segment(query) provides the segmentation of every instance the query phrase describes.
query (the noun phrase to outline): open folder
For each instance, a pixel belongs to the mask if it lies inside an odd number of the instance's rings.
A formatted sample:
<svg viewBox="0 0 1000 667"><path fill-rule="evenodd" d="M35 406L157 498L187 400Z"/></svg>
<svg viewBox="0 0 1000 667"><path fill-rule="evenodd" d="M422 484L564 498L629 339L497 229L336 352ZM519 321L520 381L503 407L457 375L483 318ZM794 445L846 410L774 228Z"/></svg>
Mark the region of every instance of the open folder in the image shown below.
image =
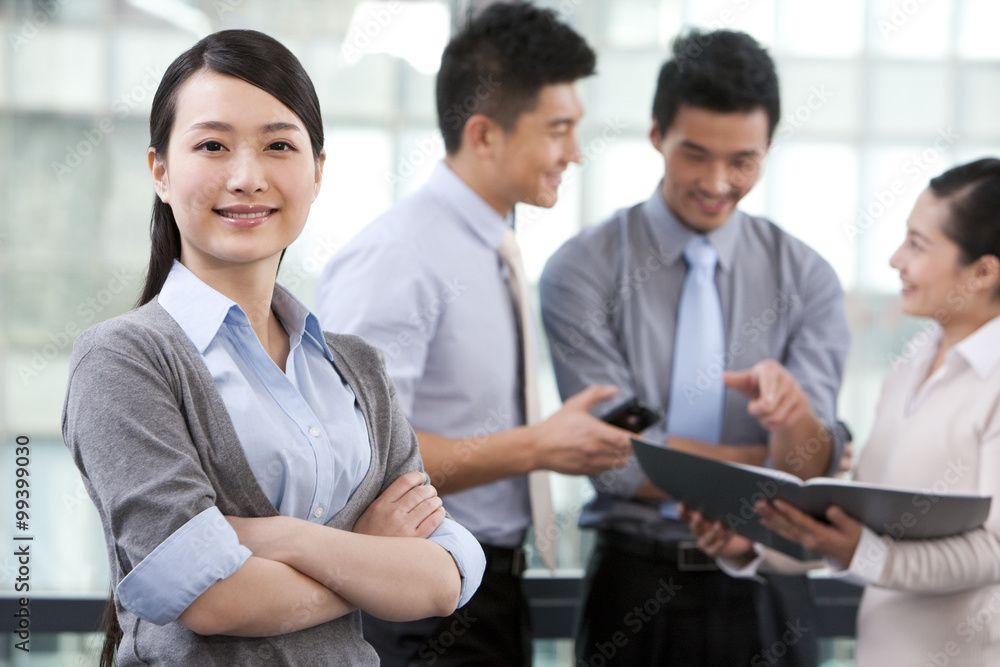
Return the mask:
<svg viewBox="0 0 1000 667"><path fill-rule="evenodd" d="M781 499L821 520L829 505L837 505L879 534L886 534L898 539L919 539L943 537L980 527L988 516L992 497L962 493L936 493L930 490L908 489L823 477L819 477L804 481L789 473L772 469L713 460L633 439L632 444L637 458L645 474L658 488L709 518L718 520L737 533L795 556L801 555L801 547L785 540L762 526L752 506L760 499Z"/></svg>

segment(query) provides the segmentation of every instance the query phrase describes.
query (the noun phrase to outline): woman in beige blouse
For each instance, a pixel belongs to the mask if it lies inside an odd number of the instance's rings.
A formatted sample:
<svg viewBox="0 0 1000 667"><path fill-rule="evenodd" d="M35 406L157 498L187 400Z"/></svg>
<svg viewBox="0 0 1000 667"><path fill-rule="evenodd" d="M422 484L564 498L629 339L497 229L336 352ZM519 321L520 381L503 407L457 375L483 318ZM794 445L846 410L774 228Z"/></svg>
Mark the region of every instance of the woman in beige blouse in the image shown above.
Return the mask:
<svg viewBox="0 0 1000 667"><path fill-rule="evenodd" d="M902 280L902 309L906 314L933 320L905 349L884 382L873 430L856 466L856 480L929 490L1000 495L1000 159L983 159L951 169L933 180L919 197L908 220L906 239L889 261ZM865 587L859 611L856 659L859 666L910 665L1000 665L1000 500L995 500L984 527L955 536L936 540L907 540L874 533L833 505L827 512L828 523L819 522L781 501L759 503L754 507L767 527L825 557L825 563L802 563L755 544L692 512L687 515L700 546L734 576L753 576L757 571L787 572L825 565ZM917 521L932 505L915 501L909 522Z"/></svg>

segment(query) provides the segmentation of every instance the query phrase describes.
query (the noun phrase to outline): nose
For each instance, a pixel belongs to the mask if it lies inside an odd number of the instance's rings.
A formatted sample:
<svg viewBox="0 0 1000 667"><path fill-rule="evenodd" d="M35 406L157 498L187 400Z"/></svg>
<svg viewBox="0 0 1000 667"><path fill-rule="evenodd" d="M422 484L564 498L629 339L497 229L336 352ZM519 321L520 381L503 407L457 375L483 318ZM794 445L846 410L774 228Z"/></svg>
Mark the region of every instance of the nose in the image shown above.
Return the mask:
<svg viewBox="0 0 1000 667"><path fill-rule="evenodd" d="M903 247L902 244L891 256L889 262L890 267L898 271L902 271L903 265L901 255Z"/></svg>
<svg viewBox="0 0 1000 667"><path fill-rule="evenodd" d="M259 156L252 151L245 150L243 151L236 151L230 161L230 168L228 182L228 188L231 192L248 195L267 190L267 183L266 172Z"/></svg>
<svg viewBox="0 0 1000 667"><path fill-rule="evenodd" d="M581 163L582 159L582 154L575 128L568 133L567 162Z"/></svg>
<svg viewBox="0 0 1000 667"><path fill-rule="evenodd" d="M725 164L720 161L710 161L703 174L700 185L709 194L713 196L723 196L729 193L730 189L730 182L728 170Z"/></svg>

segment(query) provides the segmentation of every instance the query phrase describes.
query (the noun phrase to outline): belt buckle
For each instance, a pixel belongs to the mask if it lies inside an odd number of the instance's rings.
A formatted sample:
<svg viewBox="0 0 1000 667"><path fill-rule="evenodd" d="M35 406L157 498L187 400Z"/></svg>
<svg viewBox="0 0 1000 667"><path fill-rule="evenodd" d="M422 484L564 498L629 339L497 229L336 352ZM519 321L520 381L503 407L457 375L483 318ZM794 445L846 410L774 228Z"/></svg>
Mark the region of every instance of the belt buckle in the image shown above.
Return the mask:
<svg viewBox="0 0 1000 667"><path fill-rule="evenodd" d="M698 572L719 571L719 567L713 559L699 549L695 541L680 541L677 547L677 567L679 571L687 571Z"/></svg>

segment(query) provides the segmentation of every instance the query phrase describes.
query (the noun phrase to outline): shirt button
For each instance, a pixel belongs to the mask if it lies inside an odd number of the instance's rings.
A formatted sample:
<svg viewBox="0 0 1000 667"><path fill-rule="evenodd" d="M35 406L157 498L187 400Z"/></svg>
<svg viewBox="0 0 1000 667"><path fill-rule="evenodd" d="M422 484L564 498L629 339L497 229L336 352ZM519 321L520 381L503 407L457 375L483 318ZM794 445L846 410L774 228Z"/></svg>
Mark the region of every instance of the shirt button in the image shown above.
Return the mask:
<svg viewBox="0 0 1000 667"><path fill-rule="evenodd" d="M310 435L314 437L318 437L320 435L320 431L319 429L315 427L311 427L308 431Z"/></svg>
<svg viewBox="0 0 1000 667"><path fill-rule="evenodd" d="M319 507L314 511L314 515L316 518L320 518L323 514L323 508Z"/></svg>

